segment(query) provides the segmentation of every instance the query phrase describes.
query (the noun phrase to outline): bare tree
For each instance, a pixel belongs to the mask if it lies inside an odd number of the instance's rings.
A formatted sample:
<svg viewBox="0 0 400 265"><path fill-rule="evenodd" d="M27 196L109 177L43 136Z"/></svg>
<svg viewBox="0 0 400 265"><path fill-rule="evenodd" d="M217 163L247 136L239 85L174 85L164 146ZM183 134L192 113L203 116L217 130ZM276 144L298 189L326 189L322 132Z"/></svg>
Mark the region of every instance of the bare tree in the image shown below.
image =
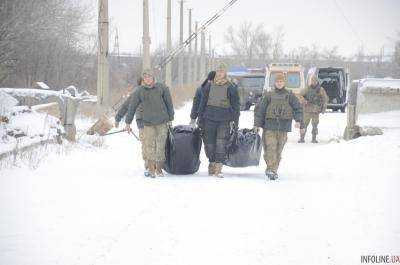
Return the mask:
<svg viewBox="0 0 400 265"><path fill-rule="evenodd" d="M237 31L231 26L229 27L227 32L225 36L225 40L230 44L231 48L238 60L244 60L248 66L253 66L255 57L261 55L267 58L269 49L265 46L269 46L270 40L269 36L265 32L263 24L260 24L254 27L252 23L247 21L240 25ZM266 50L263 49L266 48Z"/></svg>
<svg viewBox="0 0 400 265"><path fill-rule="evenodd" d="M283 50L284 38L285 34L283 26L279 26L275 28L272 35L272 58L274 61L278 61L282 58L283 54Z"/></svg>
<svg viewBox="0 0 400 265"><path fill-rule="evenodd" d="M11 86L30 86L35 81L44 81L57 88L70 84L79 84L78 80L84 79L84 68L88 68L89 54L93 43L88 43L88 35L85 31L85 27L92 17L90 9L79 1L75 0L55 0L51 1L43 0L32 1L28 0L0 0L1 17L0 22L0 68L7 70L8 76L2 81Z"/></svg>

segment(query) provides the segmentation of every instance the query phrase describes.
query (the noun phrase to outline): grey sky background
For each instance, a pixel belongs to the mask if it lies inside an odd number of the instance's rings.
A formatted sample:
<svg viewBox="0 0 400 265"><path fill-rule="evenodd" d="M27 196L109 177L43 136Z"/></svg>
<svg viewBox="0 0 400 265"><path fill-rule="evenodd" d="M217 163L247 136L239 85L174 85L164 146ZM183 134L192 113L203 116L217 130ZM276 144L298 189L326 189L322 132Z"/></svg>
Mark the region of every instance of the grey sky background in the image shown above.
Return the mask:
<svg viewBox="0 0 400 265"><path fill-rule="evenodd" d="M338 46L340 54L348 56L356 53L362 41L366 53L378 53L383 45L388 53L393 49L393 41L389 40L395 36L396 31L400 31L400 0L336 0L353 27L357 35L353 32L337 7L334 0L306 0L302 1L294 0L238 0L238 2L219 19L210 29L217 53L221 54L229 52L229 47L224 40L224 35L229 25L237 27L245 21L250 21L254 24L263 23L267 31L271 32L276 27L282 25L285 31L285 39L284 43L285 51L301 46L315 44L322 48ZM141 46L142 28L142 0L109 0L110 17L113 26L118 28L119 33L120 51L125 52L138 52ZM150 31L153 49L165 43L166 35L166 10L167 0L150 0ZM185 39L188 35L188 27L187 8L193 8L193 21L197 20L201 23L207 19L226 4L229 0L186 0L185 5L185 17L184 21L185 33ZM172 20L173 28L173 39L174 43L178 41L179 33L179 5L177 0L173 0Z"/></svg>

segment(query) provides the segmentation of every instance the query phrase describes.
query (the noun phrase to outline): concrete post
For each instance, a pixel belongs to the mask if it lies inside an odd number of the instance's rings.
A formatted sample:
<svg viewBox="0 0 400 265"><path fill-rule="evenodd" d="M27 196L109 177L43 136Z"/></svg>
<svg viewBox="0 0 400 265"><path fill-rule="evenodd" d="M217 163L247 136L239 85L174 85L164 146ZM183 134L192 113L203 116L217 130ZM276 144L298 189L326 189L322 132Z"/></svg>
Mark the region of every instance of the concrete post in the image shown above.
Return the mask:
<svg viewBox="0 0 400 265"><path fill-rule="evenodd" d="M359 137L359 128L357 125L358 118L357 107L357 99L359 82L358 81L354 81L351 85L348 92L348 96L347 115L347 125L344 134L344 139L346 140L350 140Z"/></svg>
<svg viewBox="0 0 400 265"><path fill-rule="evenodd" d="M187 83L191 85L193 84L193 75L192 50L192 44L190 41L188 51L188 57L187 55L188 60L187 75ZM189 38L192 34L192 9L189 9L189 26L188 24L189 32Z"/></svg>
<svg viewBox="0 0 400 265"><path fill-rule="evenodd" d="M142 61L143 59L142 67L143 69L147 69L151 68L150 47L151 42L149 30L149 1L147 0L143 0L143 36L142 40L143 44L143 55Z"/></svg>
<svg viewBox="0 0 400 265"><path fill-rule="evenodd" d="M108 0L99 0L98 13L98 33L99 31L98 40L98 66L97 89L97 95L98 99L97 103L98 109L98 114L100 115L104 114L107 110L109 103L109 39L109 29L108 6Z"/></svg>
<svg viewBox="0 0 400 265"><path fill-rule="evenodd" d="M172 27L171 20L171 0L167 0L167 53L168 55L171 51L172 47L172 40L171 31ZM170 88L172 88L172 62L168 62L166 65L166 71L165 75L166 75L165 81L167 86Z"/></svg>
<svg viewBox="0 0 400 265"><path fill-rule="evenodd" d="M182 52L179 56L178 76L179 83L179 87L183 87L184 81L184 52ZM183 44L183 25L184 15L183 11L184 5L183 7L184 1L182 0L179 1L180 5L180 34L179 45Z"/></svg>
<svg viewBox="0 0 400 265"><path fill-rule="evenodd" d="M205 51L205 33L203 30L201 33L201 46L200 63L200 79L204 78L206 69Z"/></svg>
<svg viewBox="0 0 400 265"><path fill-rule="evenodd" d="M199 81L198 75L199 77L198 70L198 35L196 35L195 41L194 56L194 66L193 70L194 76L194 81L197 82ZM195 30L196 34L198 34L198 23L196 20L195 25Z"/></svg>
<svg viewBox="0 0 400 265"><path fill-rule="evenodd" d="M76 140L76 131L75 120L77 111L79 104L79 100L74 99L67 97L63 97L62 99L58 100L59 109L61 117L61 121L64 127L66 135L66 139L70 141L75 142Z"/></svg>

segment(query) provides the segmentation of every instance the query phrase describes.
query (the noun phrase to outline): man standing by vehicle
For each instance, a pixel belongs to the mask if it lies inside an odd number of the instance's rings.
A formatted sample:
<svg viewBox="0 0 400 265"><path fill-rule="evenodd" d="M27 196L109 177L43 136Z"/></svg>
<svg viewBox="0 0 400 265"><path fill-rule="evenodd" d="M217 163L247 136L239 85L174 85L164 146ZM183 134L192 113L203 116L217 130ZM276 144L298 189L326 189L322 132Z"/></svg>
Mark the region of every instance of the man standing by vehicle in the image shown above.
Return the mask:
<svg viewBox="0 0 400 265"><path fill-rule="evenodd" d="M217 68L215 78L212 82L207 83L202 90L199 109L198 113L204 135L205 150L209 161L208 174L219 177L223 177L222 171L223 163L226 158L226 144L230 137L230 129L237 130L240 113L240 101L237 86L228 80L227 75L227 66L223 63Z"/></svg>
<svg viewBox="0 0 400 265"><path fill-rule="evenodd" d="M263 96L254 113L254 131L258 133L259 130L262 126L263 130L264 158L266 162L267 166L265 173L270 180L276 180L278 177L277 172L281 159L282 152L287 140L287 133L291 131L292 123L293 118L296 122L296 128L300 128L300 132L304 131L303 116L302 108L296 96L285 88L285 77L283 73L277 73L273 90L268 92Z"/></svg>
<svg viewBox="0 0 400 265"><path fill-rule="evenodd" d="M160 83L156 83L153 72L150 70L145 70L142 75L143 79L143 83L134 91L125 121L126 123L126 129L129 133L132 130L130 125L139 106L143 107L142 118L144 126L143 131L144 157L146 158L150 177L163 176L162 170L165 160L165 147L168 131L174 118L174 112L172 100L168 87Z"/></svg>
<svg viewBox="0 0 400 265"><path fill-rule="evenodd" d="M300 133L300 138L298 142L303 144L305 141L305 136L307 128L311 120L312 128L312 143L318 143L317 138L318 131L319 117L320 113L325 113L327 105L329 99L326 93L324 88L321 86L317 76L313 75L311 78L307 88L300 94L305 98L304 107L304 119L305 129L304 133Z"/></svg>

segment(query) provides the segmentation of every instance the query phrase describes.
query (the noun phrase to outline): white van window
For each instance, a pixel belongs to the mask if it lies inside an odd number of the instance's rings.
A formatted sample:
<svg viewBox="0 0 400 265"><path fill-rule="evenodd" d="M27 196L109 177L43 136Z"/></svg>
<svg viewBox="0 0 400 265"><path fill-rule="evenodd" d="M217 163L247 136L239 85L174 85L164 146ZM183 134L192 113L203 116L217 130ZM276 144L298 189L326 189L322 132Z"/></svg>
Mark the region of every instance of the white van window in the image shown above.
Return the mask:
<svg viewBox="0 0 400 265"><path fill-rule="evenodd" d="M300 73L296 72L288 72L286 76L287 80L286 84L286 88L299 88L301 83ZM269 83L270 87L274 87L276 73L271 73Z"/></svg>

